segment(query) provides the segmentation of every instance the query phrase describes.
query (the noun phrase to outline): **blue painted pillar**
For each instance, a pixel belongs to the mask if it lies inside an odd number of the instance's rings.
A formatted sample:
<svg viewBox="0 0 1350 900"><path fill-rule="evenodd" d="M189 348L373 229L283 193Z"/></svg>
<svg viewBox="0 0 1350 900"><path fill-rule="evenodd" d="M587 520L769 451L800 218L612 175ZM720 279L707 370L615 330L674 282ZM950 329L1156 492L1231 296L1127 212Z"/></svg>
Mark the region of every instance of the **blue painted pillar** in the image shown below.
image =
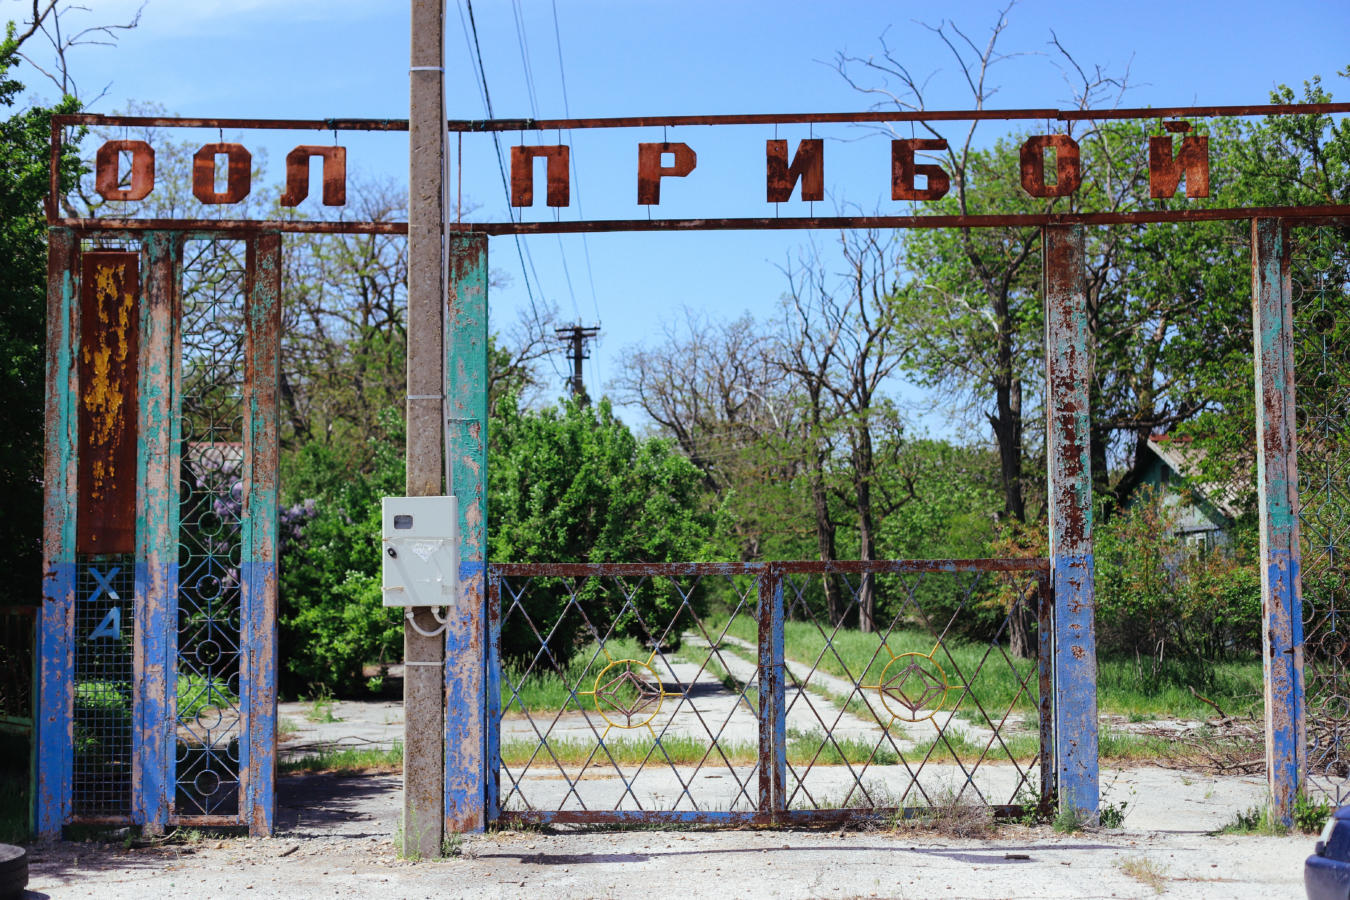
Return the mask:
<svg viewBox="0 0 1350 900"><path fill-rule="evenodd" d="M448 234L450 260L445 365L447 398L446 443L449 492L458 497L460 540L460 592L457 607L448 610L445 637L444 829L447 834L483 830L489 799L489 782L497 774L486 771L491 754L487 730L497 723L488 719L487 678L488 659L487 528L488 358L488 259L486 234Z"/></svg>
<svg viewBox="0 0 1350 900"><path fill-rule="evenodd" d="M1291 825L1295 798L1306 773L1306 745L1303 673L1303 649L1295 422L1295 384L1293 350L1293 317L1287 236L1279 219L1255 219L1252 223L1252 265L1258 483L1263 617L1262 643L1265 692L1266 755L1271 815L1286 825Z"/></svg>
<svg viewBox="0 0 1350 900"><path fill-rule="evenodd" d="M1084 264L1084 233L1082 225L1050 225L1043 228L1044 293L1046 306L1047 438L1051 578L1054 595L1054 712L1056 770L1061 811L1095 822L1099 801L1097 679L1089 414L1089 387L1092 369Z"/></svg>
<svg viewBox="0 0 1350 900"><path fill-rule="evenodd" d="M176 690L171 635L176 631L179 488L179 381L174 350L178 316L177 294L180 281L182 238L174 232L148 232L142 244L142 294L140 326L139 388L136 534L135 661L136 683L135 728L135 766L132 803L133 819L152 834L162 832L168 820L171 778L169 766L175 746L169 699Z"/></svg>
<svg viewBox="0 0 1350 900"><path fill-rule="evenodd" d="M241 626L244 691L240 699L245 729L240 749L240 772L244 801L241 818L253 836L270 836L274 827L277 705L277 605L278 587L279 395L281 320L281 234L267 231L251 239L247 247L245 386L244 479L241 544Z"/></svg>
<svg viewBox="0 0 1350 900"><path fill-rule="evenodd" d="M71 813L71 776L73 761L73 661L71 640L75 595L75 565L77 409L78 388L74 353L79 341L79 240L69 229L50 229L49 236L46 370L43 552L44 560L43 593L37 639L35 729L34 827L41 838L57 838Z"/></svg>

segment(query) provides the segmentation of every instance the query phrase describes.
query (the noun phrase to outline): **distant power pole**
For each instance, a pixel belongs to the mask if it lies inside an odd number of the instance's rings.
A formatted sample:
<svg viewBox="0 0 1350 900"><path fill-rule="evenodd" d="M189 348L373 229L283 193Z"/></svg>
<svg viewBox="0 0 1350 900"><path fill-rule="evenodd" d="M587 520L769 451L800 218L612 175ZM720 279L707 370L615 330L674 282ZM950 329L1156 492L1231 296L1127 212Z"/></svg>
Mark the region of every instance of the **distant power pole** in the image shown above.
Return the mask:
<svg viewBox="0 0 1350 900"><path fill-rule="evenodd" d="M583 404L590 401L583 384L582 361L590 356L587 350L587 342L599 334L599 326L586 327L578 325L555 328L555 332L564 343L568 345L568 357L573 363L573 373L568 380L573 398Z"/></svg>

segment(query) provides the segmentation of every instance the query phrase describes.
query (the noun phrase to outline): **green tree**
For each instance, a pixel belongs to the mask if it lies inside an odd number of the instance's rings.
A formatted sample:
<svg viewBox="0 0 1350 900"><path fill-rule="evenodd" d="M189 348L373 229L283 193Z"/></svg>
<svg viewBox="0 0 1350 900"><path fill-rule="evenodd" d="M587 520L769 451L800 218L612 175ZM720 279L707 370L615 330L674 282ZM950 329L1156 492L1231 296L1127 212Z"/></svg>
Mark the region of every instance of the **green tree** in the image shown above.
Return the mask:
<svg viewBox="0 0 1350 900"><path fill-rule="evenodd" d="M637 438L614 414L607 398L592 407L568 400L540 411L521 410L514 402L504 401L491 431L489 533L490 558L495 562L666 562L708 559L717 538L718 516L702 510L699 471L666 440ZM660 638L682 601L671 585L636 579L621 588L616 581L587 579L577 591L578 606L569 605L563 584L542 579L520 597L518 609L510 597L503 597L501 653L507 660L529 660L542 650L539 635L546 636L553 660L563 665L581 645L598 637L625 635L649 644ZM678 643L678 631L666 635L666 641Z"/></svg>
<svg viewBox="0 0 1350 900"><path fill-rule="evenodd" d="M78 111L78 101L68 96L52 108L34 107L13 112L0 123L0 260L0 309L0 393L6 400L0 407L0 493L5 497L5 514L0 517L0 564L8 574L0 591L0 603L33 603L40 594L43 447L42 443L46 294L46 227L43 204L48 188L50 116ZM20 37L11 22L0 45L0 106L13 109L24 86L11 75L18 62ZM78 175L79 160L68 153L60 164L63 183L69 187Z"/></svg>

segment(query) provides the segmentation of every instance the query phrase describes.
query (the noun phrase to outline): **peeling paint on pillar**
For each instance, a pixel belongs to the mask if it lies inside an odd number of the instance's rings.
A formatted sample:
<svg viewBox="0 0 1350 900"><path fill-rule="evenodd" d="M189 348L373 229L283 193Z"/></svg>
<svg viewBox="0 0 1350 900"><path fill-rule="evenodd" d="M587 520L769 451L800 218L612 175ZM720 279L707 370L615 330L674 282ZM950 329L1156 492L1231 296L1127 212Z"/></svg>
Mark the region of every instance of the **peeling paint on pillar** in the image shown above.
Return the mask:
<svg viewBox="0 0 1350 900"><path fill-rule="evenodd" d="M43 551L44 555L43 598L37 645L38 693L35 718L34 824L39 837L56 838L71 812L70 775L73 759L73 664L71 642L74 606L75 572L77 405L78 389L73 350L78 341L78 289L79 243L74 233L66 229L49 230L48 265Z"/></svg>
<svg viewBox="0 0 1350 900"><path fill-rule="evenodd" d="M1255 219L1252 223L1252 273L1257 443L1257 472L1264 629L1262 633L1265 704L1266 756L1271 814L1286 825L1292 824L1294 801L1306 773L1306 743L1304 705L1302 616L1296 453L1292 302L1287 238L1284 225L1279 219Z"/></svg>
<svg viewBox="0 0 1350 900"><path fill-rule="evenodd" d="M171 685L176 689L171 633L175 630L178 586L179 437L178 396L179 381L174 353L182 240L170 232L148 232L142 243L143 292L140 321L139 439L137 449L137 494L141 499L136 508L136 628L133 664L137 682L135 711L136 749L132 804L133 819L151 833L162 833L169 816L170 763L173 753Z"/></svg>
<svg viewBox="0 0 1350 900"><path fill-rule="evenodd" d="M487 441L488 375L487 238L483 235L451 235L445 370L448 402L446 428L450 491L459 498L460 530L460 594L458 606L450 611L445 636L445 832L450 833L480 831L485 827L492 775L486 768L493 754L487 732L490 724L487 691L489 667L487 569Z"/></svg>
<svg viewBox="0 0 1350 900"><path fill-rule="evenodd" d="M241 817L253 836L271 835L274 825L277 703L277 572L279 460L278 390L280 367L281 305L281 234L268 231L257 236L248 243L246 306L244 503L241 540L241 588L244 689L240 704L247 736L241 747L240 772L243 801Z"/></svg>
<svg viewBox="0 0 1350 900"><path fill-rule="evenodd" d="M1087 317L1083 227L1079 225L1049 225L1043 229L1044 292L1046 307L1047 419L1051 577L1054 596L1054 703L1056 772L1061 809L1094 821L1099 803L1097 676L1089 422L1089 388L1092 366Z"/></svg>

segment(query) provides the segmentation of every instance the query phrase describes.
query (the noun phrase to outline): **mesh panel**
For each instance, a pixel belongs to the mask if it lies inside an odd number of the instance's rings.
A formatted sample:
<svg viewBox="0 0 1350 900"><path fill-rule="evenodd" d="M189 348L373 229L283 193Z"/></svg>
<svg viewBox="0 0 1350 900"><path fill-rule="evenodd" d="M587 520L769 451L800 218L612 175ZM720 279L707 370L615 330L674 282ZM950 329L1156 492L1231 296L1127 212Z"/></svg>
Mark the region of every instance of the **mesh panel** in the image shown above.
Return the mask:
<svg viewBox="0 0 1350 900"><path fill-rule="evenodd" d="M73 637L74 693L72 801L75 816L130 816L133 754L133 727L134 558L130 555L81 557L77 562L77 582Z"/></svg>
<svg viewBox="0 0 1350 900"><path fill-rule="evenodd" d="M1350 612L1350 277L1350 256L1345 249L1344 234L1333 228L1301 230L1292 266L1295 325L1296 409L1301 541L1301 576L1305 641L1309 789L1324 794L1337 804L1350 801L1350 623L1346 617Z"/></svg>
<svg viewBox="0 0 1350 900"><path fill-rule="evenodd" d="M662 566L502 567L492 582L493 619L501 624L500 805L507 817L560 821L604 821L615 813L713 821L720 815L828 817L958 803L986 806L1041 804L1042 718L1040 679L1041 562L1027 562L1027 571L932 571L902 572L906 564L879 563L871 574L829 574L808 563L742 567L747 574L717 572L714 563L682 575Z"/></svg>
<svg viewBox="0 0 1350 900"><path fill-rule="evenodd" d="M182 327L183 398L176 702L175 815L180 818L204 815L236 815L239 810L241 627L240 573L243 449L244 246L240 241L212 241L188 243Z"/></svg>
<svg viewBox="0 0 1350 900"><path fill-rule="evenodd" d="M785 581L787 777L786 803L796 809L933 807L961 803L985 806L1038 802L1040 737L1035 631L1038 614L1036 574L969 571L892 574L790 574Z"/></svg>

